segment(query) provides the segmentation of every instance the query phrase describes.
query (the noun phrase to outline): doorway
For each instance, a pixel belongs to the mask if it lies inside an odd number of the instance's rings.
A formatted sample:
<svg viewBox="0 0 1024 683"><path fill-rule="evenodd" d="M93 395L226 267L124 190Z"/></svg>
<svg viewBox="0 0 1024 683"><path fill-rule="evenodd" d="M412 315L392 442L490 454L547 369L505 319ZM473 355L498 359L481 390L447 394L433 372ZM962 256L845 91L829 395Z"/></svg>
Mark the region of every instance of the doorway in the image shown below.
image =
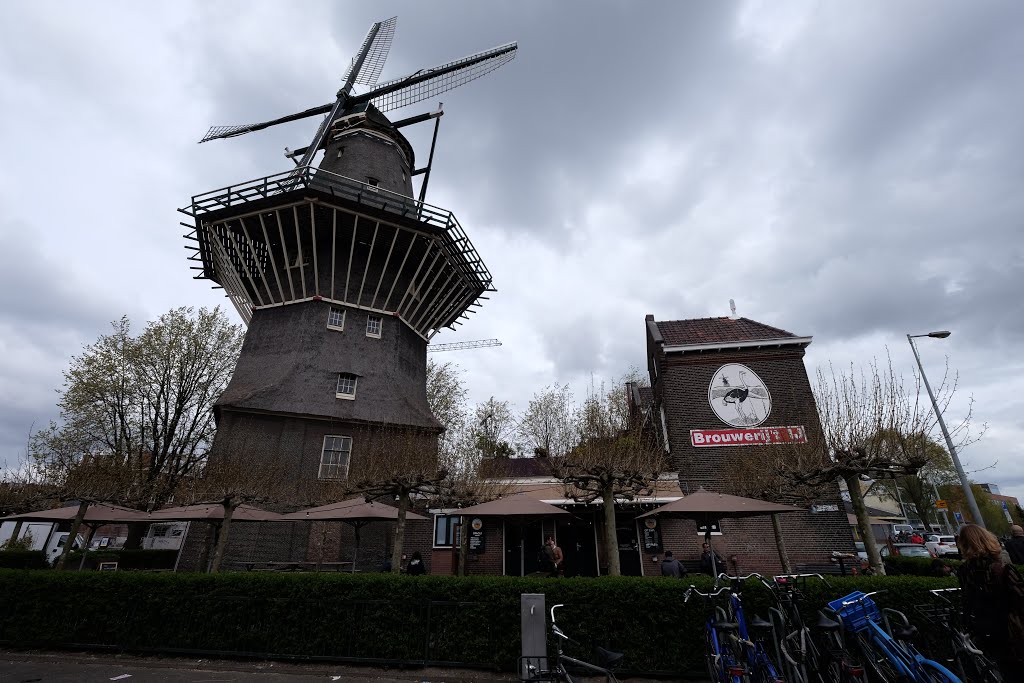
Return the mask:
<svg viewBox="0 0 1024 683"><path fill-rule="evenodd" d="M538 555L544 541L541 521L518 521L506 520L505 525L504 540L505 562L504 573L508 576L523 576L537 572L539 568Z"/></svg>
<svg viewBox="0 0 1024 683"><path fill-rule="evenodd" d="M562 550L564 558L564 576L568 577L577 576L598 576L598 563L595 540L595 532L592 520L588 521L581 520L563 521L559 520L556 525L557 543Z"/></svg>
<svg viewBox="0 0 1024 683"><path fill-rule="evenodd" d="M616 519L616 534L621 573L624 576L642 576L640 549L636 525L635 514L626 515L617 510Z"/></svg>

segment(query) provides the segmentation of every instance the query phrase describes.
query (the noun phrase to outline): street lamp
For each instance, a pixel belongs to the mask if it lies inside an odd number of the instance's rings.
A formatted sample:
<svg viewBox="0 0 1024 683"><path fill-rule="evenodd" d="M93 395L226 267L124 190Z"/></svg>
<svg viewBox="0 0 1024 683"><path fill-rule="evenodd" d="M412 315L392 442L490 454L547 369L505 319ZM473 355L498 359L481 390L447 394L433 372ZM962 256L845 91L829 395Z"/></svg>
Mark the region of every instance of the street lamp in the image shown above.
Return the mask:
<svg viewBox="0 0 1024 683"><path fill-rule="evenodd" d="M917 335L906 335L913 351L927 391L931 400L936 417L946 442L949 453L958 475L970 510L976 524L985 529L985 523L978 507L969 482L958 457L956 450L946 427L943 417L924 371L918 350L913 340L920 337L929 337L943 339L950 336L951 332L943 330Z"/></svg>

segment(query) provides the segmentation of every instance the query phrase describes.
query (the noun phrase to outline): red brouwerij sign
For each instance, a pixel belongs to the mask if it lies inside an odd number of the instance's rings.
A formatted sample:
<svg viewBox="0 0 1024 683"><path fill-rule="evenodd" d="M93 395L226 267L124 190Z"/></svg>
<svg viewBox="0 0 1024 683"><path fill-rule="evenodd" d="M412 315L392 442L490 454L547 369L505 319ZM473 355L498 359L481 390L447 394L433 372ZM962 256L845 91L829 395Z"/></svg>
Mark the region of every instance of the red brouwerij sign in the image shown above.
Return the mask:
<svg viewBox="0 0 1024 683"><path fill-rule="evenodd" d="M743 446L788 443L807 443L805 430L803 426L785 426L778 427L737 428L710 430L690 430L691 438L691 444L696 447Z"/></svg>

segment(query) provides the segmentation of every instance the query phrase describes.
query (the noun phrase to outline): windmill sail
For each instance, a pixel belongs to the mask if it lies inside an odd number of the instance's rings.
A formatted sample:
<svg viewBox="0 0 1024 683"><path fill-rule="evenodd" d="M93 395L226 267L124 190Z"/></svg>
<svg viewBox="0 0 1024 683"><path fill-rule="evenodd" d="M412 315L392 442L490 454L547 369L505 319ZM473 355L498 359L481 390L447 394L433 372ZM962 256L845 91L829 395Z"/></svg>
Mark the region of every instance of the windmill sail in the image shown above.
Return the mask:
<svg viewBox="0 0 1024 683"><path fill-rule="evenodd" d="M365 56L362 64L353 79L353 70L356 66L356 59L353 60L349 70L345 75L345 81L374 87L388 55L393 38L397 20L397 16L374 25L369 31L362 45L358 54Z"/></svg>
<svg viewBox="0 0 1024 683"><path fill-rule="evenodd" d="M238 136L254 131L261 130L282 123L298 120L312 116L329 112L335 104L331 103L322 105L293 114L260 123L228 126L217 126L211 127L204 137L199 142L201 143L216 139L226 138Z"/></svg>
<svg viewBox="0 0 1024 683"><path fill-rule="evenodd" d="M427 69L420 70L405 77L386 82L368 93L352 98L354 102L371 101L374 106L382 112L393 110L430 98L481 77L514 59L518 46L514 42L452 62Z"/></svg>

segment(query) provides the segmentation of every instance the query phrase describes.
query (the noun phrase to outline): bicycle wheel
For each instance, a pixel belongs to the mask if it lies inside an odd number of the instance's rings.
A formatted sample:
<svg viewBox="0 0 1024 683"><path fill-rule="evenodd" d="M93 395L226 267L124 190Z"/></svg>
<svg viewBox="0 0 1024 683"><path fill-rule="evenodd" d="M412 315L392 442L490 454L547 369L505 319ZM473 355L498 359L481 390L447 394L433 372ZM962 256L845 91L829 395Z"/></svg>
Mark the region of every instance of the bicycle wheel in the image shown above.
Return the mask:
<svg viewBox="0 0 1024 683"><path fill-rule="evenodd" d="M921 675L921 680L931 683L963 683L960 678L938 663L925 659L920 662L919 672ZM971 683L976 679L970 679Z"/></svg>
<svg viewBox="0 0 1024 683"><path fill-rule="evenodd" d="M972 683L976 680L980 683L1004 683L1004 680L995 663L984 656L962 649L957 655L958 672L963 681Z"/></svg>
<svg viewBox="0 0 1024 683"><path fill-rule="evenodd" d="M871 678L880 683L901 683L910 679L902 674L900 669L890 660L886 652L876 649L868 637L863 634L857 637L857 642L865 669L871 673Z"/></svg>

